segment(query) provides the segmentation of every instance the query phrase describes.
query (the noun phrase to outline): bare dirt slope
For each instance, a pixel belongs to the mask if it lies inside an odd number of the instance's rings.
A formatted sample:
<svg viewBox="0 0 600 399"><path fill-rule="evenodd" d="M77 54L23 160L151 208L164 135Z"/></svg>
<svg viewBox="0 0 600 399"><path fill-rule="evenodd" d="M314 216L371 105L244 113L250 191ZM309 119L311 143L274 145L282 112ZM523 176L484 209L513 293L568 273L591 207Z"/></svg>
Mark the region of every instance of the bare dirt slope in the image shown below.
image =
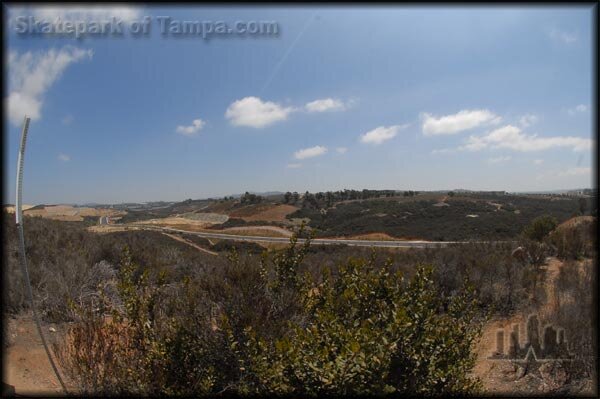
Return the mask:
<svg viewBox="0 0 600 399"><path fill-rule="evenodd" d="M5 205L4 208L6 212L10 214L14 214L15 212L15 206L11 205ZM22 206L22 210L25 211L29 209L34 207L36 205L29 205L23 204Z"/></svg>
<svg viewBox="0 0 600 399"><path fill-rule="evenodd" d="M36 216L50 219L66 221L83 221L85 217L94 217L107 216L114 217L123 216L125 212L112 209L84 207L76 207L69 205L53 205L38 208L28 209L24 211L24 214L28 216Z"/></svg>
<svg viewBox="0 0 600 399"><path fill-rule="evenodd" d="M291 231L275 226L243 226L239 227L233 227L224 229L217 231L220 233L229 233L239 235L247 235L251 236L254 235L258 236L279 237L291 237L293 233Z"/></svg>
<svg viewBox="0 0 600 399"><path fill-rule="evenodd" d="M508 361L494 361L488 359L496 349L496 332L501 329L505 331L505 349L508 341L507 332L511 330L516 323L520 326L521 342L525 334L525 328L529 314L517 314L511 317L492 320L484 326L482 337L477 348L477 360L472 374L481 379L486 393L496 395L547 395L561 388L566 381L562 380L566 375L560 370L551 370L546 375L530 373L523 375L523 371ZM546 301L541 304L536 314L540 320L544 320L549 315L557 311L557 304L554 293L556 279L563 264L560 260L552 257L547 259L546 267L546 278L544 284L546 292ZM582 387L583 394L592 387ZM590 262L581 265L587 267L591 266Z"/></svg>
<svg viewBox="0 0 600 399"><path fill-rule="evenodd" d="M64 394L51 367L34 322L30 314L8 319L8 331L9 347L4 349L4 364L5 374L2 378L4 382L15 387L15 394L20 395L41 395L48 394L57 395ZM60 327L52 325L44 325L46 339L51 343L60 338L62 331ZM73 386L66 381L69 391L74 391ZM51 326L57 332L50 332ZM64 380L64 373L61 374Z"/></svg>
<svg viewBox="0 0 600 399"><path fill-rule="evenodd" d="M294 206L288 205L258 204L260 205L250 205L237 209L230 213L230 216L236 218L240 218L246 221L258 221L279 222L286 221L286 216L296 211L298 208Z"/></svg>

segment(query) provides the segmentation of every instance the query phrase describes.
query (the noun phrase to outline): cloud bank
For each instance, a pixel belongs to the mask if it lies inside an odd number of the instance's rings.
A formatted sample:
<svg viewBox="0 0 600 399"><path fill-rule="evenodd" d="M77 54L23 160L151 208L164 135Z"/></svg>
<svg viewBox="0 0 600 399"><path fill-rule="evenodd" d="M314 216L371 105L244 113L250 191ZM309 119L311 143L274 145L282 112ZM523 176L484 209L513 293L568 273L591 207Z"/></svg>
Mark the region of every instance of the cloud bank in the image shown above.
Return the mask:
<svg viewBox="0 0 600 399"><path fill-rule="evenodd" d="M528 135L523 133L520 128L511 125L507 125L482 136L470 136L467 140L466 144L460 147L461 150L478 151L486 148L505 149L524 152L537 151L541 151L559 147L570 148L574 151L582 151L591 149L593 140L579 137L568 136L540 137L537 135Z"/></svg>
<svg viewBox="0 0 600 399"><path fill-rule="evenodd" d="M93 51L69 46L65 46L59 50L53 49L47 51L29 52L24 53L10 52L8 62L9 84L9 94L6 99L9 119L13 125L18 126L22 121L25 115L29 116L32 120L40 119L45 94L54 83L58 80L69 65L87 59L92 59Z"/></svg>

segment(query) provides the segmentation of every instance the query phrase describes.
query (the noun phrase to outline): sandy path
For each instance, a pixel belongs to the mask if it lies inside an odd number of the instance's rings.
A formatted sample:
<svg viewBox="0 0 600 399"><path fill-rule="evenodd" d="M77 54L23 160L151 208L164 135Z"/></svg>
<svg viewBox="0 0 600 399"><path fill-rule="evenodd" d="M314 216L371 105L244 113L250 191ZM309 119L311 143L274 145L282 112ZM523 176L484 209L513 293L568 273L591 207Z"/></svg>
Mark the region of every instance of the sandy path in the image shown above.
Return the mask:
<svg viewBox="0 0 600 399"><path fill-rule="evenodd" d="M214 256L218 256L218 253L208 250L198 245L179 236L163 232L162 234L163 234L171 238L184 243L193 247L201 251L209 254Z"/></svg>
<svg viewBox="0 0 600 399"><path fill-rule="evenodd" d="M58 395L64 394L56 377L51 367L34 322L31 316L24 315L4 321L8 323L9 337L11 344L4 352L5 369L4 382L15 387L16 395L41 395L45 394ZM49 343L57 339L59 333L49 332L49 326L43 325L45 336ZM73 387L67 381L67 387L70 392L74 391ZM65 379L64 372L60 375Z"/></svg>

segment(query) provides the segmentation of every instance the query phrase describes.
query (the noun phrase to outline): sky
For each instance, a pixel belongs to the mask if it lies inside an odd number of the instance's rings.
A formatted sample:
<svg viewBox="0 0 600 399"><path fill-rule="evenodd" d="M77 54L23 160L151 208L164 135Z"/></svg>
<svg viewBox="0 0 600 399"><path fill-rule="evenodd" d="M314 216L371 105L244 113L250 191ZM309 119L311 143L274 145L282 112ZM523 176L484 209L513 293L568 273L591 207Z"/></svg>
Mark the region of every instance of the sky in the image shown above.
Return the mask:
<svg viewBox="0 0 600 399"><path fill-rule="evenodd" d="M27 144L23 191L25 204L173 201L230 195L247 191L321 191L347 189L446 190L450 189L533 191L593 187L595 139L593 128L593 7L332 7L139 7L47 8L5 6L5 20L7 86L4 93L5 203L13 203L17 156L23 117L32 117ZM176 35L177 21L221 21L229 27L239 22L275 21L277 34ZM114 18L123 22L124 35L57 35L57 19L89 24ZM55 31L40 33L31 21L45 22ZM133 35L132 28L147 20L147 34ZM165 25L169 16L174 25Z"/></svg>

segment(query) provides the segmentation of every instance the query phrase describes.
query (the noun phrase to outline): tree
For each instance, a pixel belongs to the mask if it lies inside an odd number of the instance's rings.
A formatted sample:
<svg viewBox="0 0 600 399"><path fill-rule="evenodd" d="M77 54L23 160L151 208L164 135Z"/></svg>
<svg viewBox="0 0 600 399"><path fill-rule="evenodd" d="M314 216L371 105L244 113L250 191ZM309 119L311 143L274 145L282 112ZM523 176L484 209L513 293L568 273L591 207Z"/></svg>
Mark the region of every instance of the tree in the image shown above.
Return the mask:
<svg viewBox="0 0 600 399"><path fill-rule="evenodd" d="M284 195L284 201L283 199L284 204L288 204L290 201L292 197L292 193L288 191Z"/></svg>
<svg viewBox="0 0 600 399"><path fill-rule="evenodd" d="M333 200L334 196L332 192L328 191L326 193L326 205L328 208L332 206L333 204Z"/></svg>
<svg viewBox="0 0 600 399"><path fill-rule="evenodd" d="M580 213L582 216L585 215L585 212L587 208L587 202L586 198L579 198L579 207Z"/></svg>
<svg viewBox="0 0 600 399"><path fill-rule="evenodd" d="M260 196L246 192L241 198L241 203L244 204L254 204L262 202L263 198Z"/></svg>
<svg viewBox="0 0 600 399"><path fill-rule="evenodd" d="M536 218L525 228L523 232L524 236L532 240L540 242L552 231L556 228L558 224L556 219L553 217L548 215L544 215Z"/></svg>

